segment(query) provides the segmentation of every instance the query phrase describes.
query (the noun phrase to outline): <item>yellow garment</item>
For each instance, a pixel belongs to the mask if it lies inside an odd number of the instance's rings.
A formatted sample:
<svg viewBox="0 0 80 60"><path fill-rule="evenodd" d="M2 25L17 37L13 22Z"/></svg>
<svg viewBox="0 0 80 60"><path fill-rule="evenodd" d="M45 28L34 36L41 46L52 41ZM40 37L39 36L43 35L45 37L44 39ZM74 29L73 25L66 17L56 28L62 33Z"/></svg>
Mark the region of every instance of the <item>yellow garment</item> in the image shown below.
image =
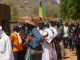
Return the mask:
<svg viewBox="0 0 80 60"><path fill-rule="evenodd" d="M21 43L19 43L18 38L15 32L13 32L10 37L10 40L12 44L12 48L13 52L15 52L23 50L23 44Z"/></svg>

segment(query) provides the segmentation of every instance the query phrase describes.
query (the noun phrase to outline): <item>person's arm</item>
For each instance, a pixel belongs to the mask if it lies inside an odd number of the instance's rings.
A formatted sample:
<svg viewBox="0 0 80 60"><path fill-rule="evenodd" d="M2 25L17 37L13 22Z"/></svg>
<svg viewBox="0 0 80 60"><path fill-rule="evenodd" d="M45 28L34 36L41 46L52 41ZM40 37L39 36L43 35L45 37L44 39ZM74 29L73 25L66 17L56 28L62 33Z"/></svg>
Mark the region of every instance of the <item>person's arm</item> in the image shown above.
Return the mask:
<svg viewBox="0 0 80 60"><path fill-rule="evenodd" d="M57 29L55 28L53 28L54 34L54 39L58 34Z"/></svg>
<svg viewBox="0 0 80 60"><path fill-rule="evenodd" d="M13 43L14 38L13 40L14 36L13 32L10 36L10 41L12 45Z"/></svg>
<svg viewBox="0 0 80 60"><path fill-rule="evenodd" d="M8 59L12 58L12 60L13 60L14 57L13 56L12 48L10 40L8 36L6 36L6 40L5 44L6 42L5 46L5 50L6 48L5 53L6 59L10 60Z"/></svg>

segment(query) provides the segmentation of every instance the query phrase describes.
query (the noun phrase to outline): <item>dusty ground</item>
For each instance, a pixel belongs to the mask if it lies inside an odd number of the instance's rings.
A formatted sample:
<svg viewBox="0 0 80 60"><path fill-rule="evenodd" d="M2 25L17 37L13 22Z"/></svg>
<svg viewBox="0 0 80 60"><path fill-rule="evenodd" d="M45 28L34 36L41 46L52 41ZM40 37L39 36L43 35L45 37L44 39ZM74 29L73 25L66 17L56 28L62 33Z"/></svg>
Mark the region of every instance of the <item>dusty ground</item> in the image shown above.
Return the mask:
<svg viewBox="0 0 80 60"><path fill-rule="evenodd" d="M63 60L77 60L76 52L74 51L70 52L70 50L69 49L65 49L66 53L65 59Z"/></svg>

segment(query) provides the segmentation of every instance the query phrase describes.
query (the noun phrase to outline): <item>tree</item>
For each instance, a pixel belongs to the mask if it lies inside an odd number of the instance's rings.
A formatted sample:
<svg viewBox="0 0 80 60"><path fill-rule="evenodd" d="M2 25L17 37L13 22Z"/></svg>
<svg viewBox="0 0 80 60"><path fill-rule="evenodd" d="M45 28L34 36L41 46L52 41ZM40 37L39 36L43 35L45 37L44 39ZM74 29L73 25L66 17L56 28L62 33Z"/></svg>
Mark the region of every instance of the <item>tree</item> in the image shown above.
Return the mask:
<svg viewBox="0 0 80 60"><path fill-rule="evenodd" d="M67 8L67 6L68 0L60 0L60 15L62 18L66 18Z"/></svg>
<svg viewBox="0 0 80 60"><path fill-rule="evenodd" d="M68 1L67 8L67 12L66 16L67 18L76 19L76 5L74 4L76 4L75 0L66 0Z"/></svg>
<svg viewBox="0 0 80 60"><path fill-rule="evenodd" d="M73 19L79 19L80 17L80 0L60 0L60 13L62 18Z"/></svg>

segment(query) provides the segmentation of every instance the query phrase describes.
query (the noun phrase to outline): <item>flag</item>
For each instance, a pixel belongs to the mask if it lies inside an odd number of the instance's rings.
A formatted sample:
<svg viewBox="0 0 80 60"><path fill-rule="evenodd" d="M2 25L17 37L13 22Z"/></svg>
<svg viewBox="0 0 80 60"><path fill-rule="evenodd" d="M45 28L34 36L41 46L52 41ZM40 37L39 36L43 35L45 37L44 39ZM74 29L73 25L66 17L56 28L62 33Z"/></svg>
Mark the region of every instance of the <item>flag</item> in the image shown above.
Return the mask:
<svg viewBox="0 0 80 60"><path fill-rule="evenodd" d="M44 5L42 0L40 0L39 7L39 16L42 17L46 16L45 6Z"/></svg>

